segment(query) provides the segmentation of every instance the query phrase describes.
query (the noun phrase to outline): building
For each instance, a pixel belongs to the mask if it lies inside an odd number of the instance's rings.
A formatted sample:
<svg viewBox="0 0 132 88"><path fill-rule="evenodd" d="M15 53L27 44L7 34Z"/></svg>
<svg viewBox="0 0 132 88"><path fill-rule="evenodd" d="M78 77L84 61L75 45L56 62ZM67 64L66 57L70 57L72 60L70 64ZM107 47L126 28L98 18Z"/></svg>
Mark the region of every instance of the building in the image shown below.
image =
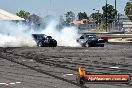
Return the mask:
<svg viewBox="0 0 132 88"><path fill-rule="evenodd" d="M15 15L2 9L0 9L0 20L25 20L25 19Z"/></svg>
<svg viewBox="0 0 132 88"><path fill-rule="evenodd" d="M78 29L82 30L89 29L93 29L95 26L95 22L87 19L84 19L80 20L72 20L74 21L70 22L70 26L77 26L78 28Z"/></svg>
<svg viewBox="0 0 132 88"><path fill-rule="evenodd" d="M132 32L132 23L126 15L120 14L119 13L119 18L118 19L119 25L123 30L121 31L128 32Z"/></svg>

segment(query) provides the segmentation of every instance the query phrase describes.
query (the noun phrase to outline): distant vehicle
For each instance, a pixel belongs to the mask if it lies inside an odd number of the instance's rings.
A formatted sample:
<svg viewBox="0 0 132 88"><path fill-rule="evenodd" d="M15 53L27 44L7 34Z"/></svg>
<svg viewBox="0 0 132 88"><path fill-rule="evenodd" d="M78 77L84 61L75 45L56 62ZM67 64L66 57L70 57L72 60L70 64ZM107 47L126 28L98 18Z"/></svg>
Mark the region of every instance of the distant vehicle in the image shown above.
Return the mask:
<svg viewBox="0 0 132 88"><path fill-rule="evenodd" d="M79 39L78 37L77 42L83 47L91 47L95 46L104 47L104 43L105 43L104 39L99 38L95 35L91 34L86 34L82 35Z"/></svg>
<svg viewBox="0 0 132 88"><path fill-rule="evenodd" d="M54 38L53 40L51 36L48 36L44 34L32 34L32 36L36 42L38 47L56 47L57 46L57 42Z"/></svg>

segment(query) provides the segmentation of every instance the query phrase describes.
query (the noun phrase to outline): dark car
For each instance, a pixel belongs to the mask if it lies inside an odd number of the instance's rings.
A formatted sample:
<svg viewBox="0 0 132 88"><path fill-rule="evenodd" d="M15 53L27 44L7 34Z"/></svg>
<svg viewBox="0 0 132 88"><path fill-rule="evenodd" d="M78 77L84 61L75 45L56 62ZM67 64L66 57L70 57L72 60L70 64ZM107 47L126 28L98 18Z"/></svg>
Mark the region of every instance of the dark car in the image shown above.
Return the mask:
<svg viewBox="0 0 132 88"><path fill-rule="evenodd" d="M54 38L53 40L51 36L48 36L44 34L32 34L32 36L36 42L37 44L37 46L42 47L56 47L57 46L57 42Z"/></svg>
<svg viewBox="0 0 132 88"><path fill-rule="evenodd" d="M79 39L78 37L77 42L83 47L88 47L97 46L104 47L105 40L104 42L104 40L99 38L95 35L89 34L86 34L82 35Z"/></svg>

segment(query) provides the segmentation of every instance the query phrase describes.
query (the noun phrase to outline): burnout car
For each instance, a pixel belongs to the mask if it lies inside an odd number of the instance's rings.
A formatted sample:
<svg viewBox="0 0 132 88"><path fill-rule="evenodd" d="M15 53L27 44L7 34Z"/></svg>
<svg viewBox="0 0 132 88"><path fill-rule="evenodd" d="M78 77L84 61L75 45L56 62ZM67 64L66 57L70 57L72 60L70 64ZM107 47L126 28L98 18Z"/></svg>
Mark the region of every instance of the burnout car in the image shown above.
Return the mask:
<svg viewBox="0 0 132 88"><path fill-rule="evenodd" d="M104 47L105 40L104 42L104 40L99 38L95 35L89 34L84 34L79 38L78 37L77 42L83 47L91 47L95 46Z"/></svg>
<svg viewBox="0 0 132 88"><path fill-rule="evenodd" d="M54 38L53 40L51 36L48 36L44 34L32 34L32 36L36 42L38 47L56 47L57 46L57 42Z"/></svg>

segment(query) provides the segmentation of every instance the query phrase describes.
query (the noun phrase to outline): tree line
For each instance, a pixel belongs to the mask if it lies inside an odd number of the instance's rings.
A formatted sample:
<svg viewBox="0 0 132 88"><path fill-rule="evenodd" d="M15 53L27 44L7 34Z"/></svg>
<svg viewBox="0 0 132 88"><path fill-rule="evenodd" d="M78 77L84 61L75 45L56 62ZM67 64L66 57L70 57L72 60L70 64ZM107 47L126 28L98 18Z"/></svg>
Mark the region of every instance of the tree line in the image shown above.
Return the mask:
<svg viewBox="0 0 132 88"><path fill-rule="evenodd" d="M86 19L93 18L91 19L95 20L96 24L100 23L101 24L105 26L104 24L106 23L106 19L107 19L107 23L112 23L113 21L117 21L117 11L118 10L114 9L114 6L109 4L102 6L103 13L100 13L99 10L96 10L94 9L96 12L90 14L90 16L87 15L86 12L79 12L77 15L78 20ZM22 10L21 10L15 14L18 16L24 18L26 23L31 25L32 24L38 27L40 27L43 21L41 17L35 14L30 14L32 13ZM70 11L66 13L65 16L65 20L63 16L61 16L59 17L60 21L61 26L62 25L64 25L68 26L70 22L76 19L76 16L74 12L72 11ZM129 2L127 2L124 10L125 11L125 15L127 15L131 21L132 19L132 4L129 0Z"/></svg>

